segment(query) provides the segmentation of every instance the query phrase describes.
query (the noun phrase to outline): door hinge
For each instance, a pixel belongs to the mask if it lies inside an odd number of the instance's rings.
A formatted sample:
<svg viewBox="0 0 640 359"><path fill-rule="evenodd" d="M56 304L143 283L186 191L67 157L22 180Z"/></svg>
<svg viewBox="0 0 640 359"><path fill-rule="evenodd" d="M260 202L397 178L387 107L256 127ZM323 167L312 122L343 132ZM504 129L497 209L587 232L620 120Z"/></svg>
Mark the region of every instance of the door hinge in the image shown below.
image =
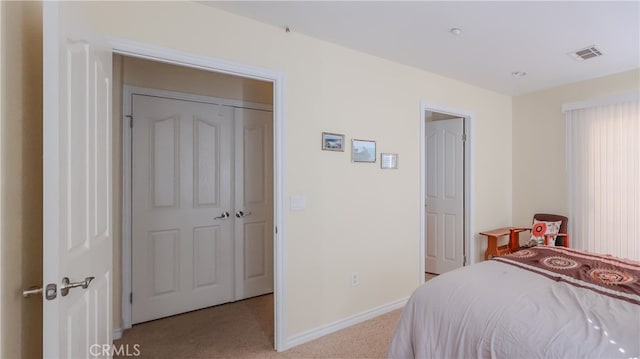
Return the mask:
<svg viewBox="0 0 640 359"><path fill-rule="evenodd" d="M132 128L133 126L133 116L131 115L125 115L125 117L129 118L129 127Z"/></svg>
<svg viewBox="0 0 640 359"><path fill-rule="evenodd" d="M465 142L467 141L467 137L466 133L463 133L462 136L462 141Z"/></svg>
<svg viewBox="0 0 640 359"><path fill-rule="evenodd" d="M276 225L275 230L275 234L278 234L278 229Z"/></svg>
<svg viewBox="0 0 640 359"><path fill-rule="evenodd" d="M131 291L130 294L129 299L131 305L132 303L133 298L133 294Z"/></svg>

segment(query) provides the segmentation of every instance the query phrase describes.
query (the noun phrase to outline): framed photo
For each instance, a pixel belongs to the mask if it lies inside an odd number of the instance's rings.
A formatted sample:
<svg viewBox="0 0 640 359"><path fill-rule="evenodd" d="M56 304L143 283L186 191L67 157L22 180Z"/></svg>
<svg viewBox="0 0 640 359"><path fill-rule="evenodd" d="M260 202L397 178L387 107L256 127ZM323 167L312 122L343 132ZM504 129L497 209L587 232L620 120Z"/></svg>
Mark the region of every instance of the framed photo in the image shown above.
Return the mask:
<svg viewBox="0 0 640 359"><path fill-rule="evenodd" d="M344 135L340 134L331 133L323 132L322 135L322 150L333 151L344 151Z"/></svg>
<svg viewBox="0 0 640 359"><path fill-rule="evenodd" d="M363 140L352 139L352 162L365 162L376 163L376 145L375 141Z"/></svg>

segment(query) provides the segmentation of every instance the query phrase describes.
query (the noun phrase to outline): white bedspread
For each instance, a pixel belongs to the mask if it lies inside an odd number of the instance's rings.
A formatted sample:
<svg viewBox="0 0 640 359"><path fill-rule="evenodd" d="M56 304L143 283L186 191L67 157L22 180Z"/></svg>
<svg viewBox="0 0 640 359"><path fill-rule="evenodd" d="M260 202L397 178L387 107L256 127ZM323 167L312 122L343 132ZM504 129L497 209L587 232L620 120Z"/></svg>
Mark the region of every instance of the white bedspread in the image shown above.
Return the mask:
<svg viewBox="0 0 640 359"><path fill-rule="evenodd" d="M441 275L427 282L416 290L405 307L388 352L388 358L640 358L640 305L606 296L562 282L557 282L535 273L507 264L494 261L486 261Z"/></svg>

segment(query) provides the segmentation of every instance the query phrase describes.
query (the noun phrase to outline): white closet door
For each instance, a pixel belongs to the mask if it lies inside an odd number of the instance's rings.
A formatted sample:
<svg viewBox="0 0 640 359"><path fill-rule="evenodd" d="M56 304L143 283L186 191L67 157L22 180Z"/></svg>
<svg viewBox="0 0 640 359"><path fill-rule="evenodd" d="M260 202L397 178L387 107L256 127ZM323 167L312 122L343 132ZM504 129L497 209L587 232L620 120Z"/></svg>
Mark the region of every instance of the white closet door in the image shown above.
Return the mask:
<svg viewBox="0 0 640 359"><path fill-rule="evenodd" d="M233 216L231 205L232 155L232 108L223 106L140 95L134 95L132 100L133 124L132 263L133 283L132 322L137 323L228 302L233 300L233 246L231 233L233 220L225 215Z"/></svg>
<svg viewBox="0 0 640 359"><path fill-rule="evenodd" d="M273 292L273 240L274 236L273 215L273 141L272 112L237 108L235 112L236 152L235 204L236 282L236 299L242 299Z"/></svg>

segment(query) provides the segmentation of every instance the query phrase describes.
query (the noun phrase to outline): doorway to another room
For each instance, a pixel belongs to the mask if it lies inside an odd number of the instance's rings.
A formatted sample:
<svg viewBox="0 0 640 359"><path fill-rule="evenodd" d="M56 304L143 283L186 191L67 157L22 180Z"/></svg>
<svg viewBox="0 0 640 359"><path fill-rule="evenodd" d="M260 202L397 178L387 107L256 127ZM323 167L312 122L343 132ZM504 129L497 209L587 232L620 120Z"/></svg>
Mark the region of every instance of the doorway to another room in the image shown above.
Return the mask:
<svg viewBox="0 0 640 359"><path fill-rule="evenodd" d="M471 116L460 111L445 109L439 106L423 104L421 120L422 136L422 173L421 190L423 202L422 211L421 263L425 273L420 276L438 275L461 267L468 264L467 258L471 246L469 242L470 224L470 198L471 190L470 167L470 155L471 151L469 139Z"/></svg>

